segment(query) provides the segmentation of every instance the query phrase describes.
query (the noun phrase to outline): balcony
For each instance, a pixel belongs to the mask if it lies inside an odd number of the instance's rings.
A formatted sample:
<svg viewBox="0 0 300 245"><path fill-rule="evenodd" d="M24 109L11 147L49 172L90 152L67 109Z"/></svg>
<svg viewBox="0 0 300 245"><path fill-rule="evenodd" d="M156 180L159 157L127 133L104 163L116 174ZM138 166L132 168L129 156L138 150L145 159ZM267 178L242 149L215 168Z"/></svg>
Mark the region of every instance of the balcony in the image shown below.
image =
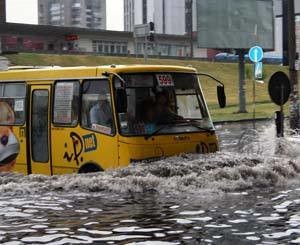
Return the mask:
<svg viewBox="0 0 300 245"><path fill-rule="evenodd" d="M71 8L74 9L80 9L81 8L81 4L79 3L76 3L72 4Z"/></svg>

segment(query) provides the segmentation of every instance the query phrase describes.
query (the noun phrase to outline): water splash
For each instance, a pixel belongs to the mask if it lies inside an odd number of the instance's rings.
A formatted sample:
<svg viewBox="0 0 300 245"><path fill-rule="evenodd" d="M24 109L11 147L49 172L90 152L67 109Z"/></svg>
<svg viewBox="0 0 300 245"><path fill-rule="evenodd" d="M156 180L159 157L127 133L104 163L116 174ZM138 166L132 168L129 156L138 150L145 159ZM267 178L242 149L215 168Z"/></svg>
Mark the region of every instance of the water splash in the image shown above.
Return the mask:
<svg viewBox="0 0 300 245"><path fill-rule="evenodd" d="M149 163L140 163L131 167L100 173L81 175L50 176L36 175L25 176L17 174L0 174L0 195L36 194L48 192L57 192L98 193L107 192L119 194L149 193L168 194L188 194L195 193L203 195L220 194L227 192L241 192L255 188L284 186L290 179L298 178L300 171L300 136L291 136L281 139L276 139L274 125L259 131L249 130L242 134L239 140L239 153L231 152L227 149L215 154L201 155L181 155Z"/></svg>
<svg viewBox="0 0 300 245"><path fill-rule="evenodd" d="M289 179L294 178L300 174L300 162L294 159L283 157L265 157L257 155L228 153L220 152L220 153L208 155L184 155L170 158L150 163L141 163L137 166L100 173L83 175L48 176L38 175L33 175L27 176L8 174L10 175L2 175L0 179L0 195L31 194L49 192L82 192L86 193L97 192L108 192L130 194L135 193L154 192L162 194L170 193L174 194L179 193L214 193L241 191L254 188L280 186L284 185Z"/></svg>
<svg viewBox="0 0 300 245"><path fill-rule="evenodd" d="M300 146L299 148L300 140L300 135L297 135L295 131L289 130L285 132L286 137L282 138L277 138L275 134L276 130L274 124L270 124L272 125L264 126L261 130L251 129L245 130L240 136L237 145L238 150L240 153L255 154L265 156L277 156L293 158L300 160Z"/></svg>

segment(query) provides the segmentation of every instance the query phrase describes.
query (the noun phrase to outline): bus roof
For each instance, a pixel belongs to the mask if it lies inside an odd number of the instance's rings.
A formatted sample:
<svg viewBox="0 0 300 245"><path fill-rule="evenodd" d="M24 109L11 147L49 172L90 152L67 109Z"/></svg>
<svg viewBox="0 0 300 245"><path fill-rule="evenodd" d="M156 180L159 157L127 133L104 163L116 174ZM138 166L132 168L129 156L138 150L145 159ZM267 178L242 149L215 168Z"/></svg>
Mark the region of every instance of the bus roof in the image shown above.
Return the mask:
<svg viewBox="0 0 300 245"><path fill-rule="evenodd" d="M60 67L56 66L50 67L21 67L11 68L7 71L0 71L0 81L15 81L42 80L65 79L73 79L95 77L102 77L104 72L113 73L130 73L153 72L174 72L193 73L197 73L195 68L180 66L151 65L108 65L106 66L101 66L87 67L83 66L75 67Z"/></svg>

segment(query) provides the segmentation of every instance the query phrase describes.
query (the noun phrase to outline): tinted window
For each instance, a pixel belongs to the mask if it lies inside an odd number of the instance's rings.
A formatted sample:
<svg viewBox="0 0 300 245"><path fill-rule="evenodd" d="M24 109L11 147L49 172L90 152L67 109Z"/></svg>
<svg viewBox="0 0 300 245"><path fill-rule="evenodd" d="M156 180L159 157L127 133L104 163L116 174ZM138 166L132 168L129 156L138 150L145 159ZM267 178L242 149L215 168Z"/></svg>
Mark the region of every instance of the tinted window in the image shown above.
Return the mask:
<svg viewBox="0 0 300 245"><path fill-rule="evenodd" d="M32 153L32 159L36 162L48 162L49 158L48 145L48 105L49 95L47 90L34 90L32 97L32 107L31 130L31 135L32 139L31 143Z"/></svg>

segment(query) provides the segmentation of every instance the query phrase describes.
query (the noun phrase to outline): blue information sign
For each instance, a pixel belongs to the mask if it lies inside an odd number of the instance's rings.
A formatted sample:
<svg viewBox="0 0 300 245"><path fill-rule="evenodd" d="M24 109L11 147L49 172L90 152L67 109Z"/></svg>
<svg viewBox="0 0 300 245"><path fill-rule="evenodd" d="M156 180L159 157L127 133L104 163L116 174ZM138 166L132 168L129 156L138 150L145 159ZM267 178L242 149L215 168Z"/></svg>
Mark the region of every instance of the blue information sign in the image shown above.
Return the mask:
<svg viewBox="0 0 300 245"><path fill-rule="evenodd" d="M254 63L260 62L263 58L264 54L263 49L259 46L256 46L252 47L249 51L249 59Z"/></svg>

